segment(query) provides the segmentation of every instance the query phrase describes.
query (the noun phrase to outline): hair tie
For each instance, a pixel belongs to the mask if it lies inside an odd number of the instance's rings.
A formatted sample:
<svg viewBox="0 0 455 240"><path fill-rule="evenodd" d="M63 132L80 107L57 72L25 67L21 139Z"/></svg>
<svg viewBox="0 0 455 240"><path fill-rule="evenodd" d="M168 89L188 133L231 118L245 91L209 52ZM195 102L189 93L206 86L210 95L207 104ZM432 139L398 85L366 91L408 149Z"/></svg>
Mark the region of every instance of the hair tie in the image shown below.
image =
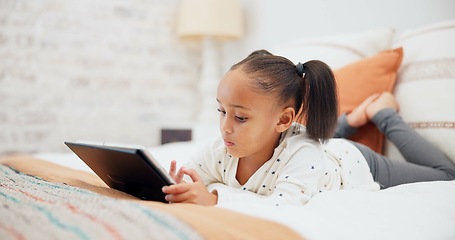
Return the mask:
<svg viewBox="0 0 455 240"><path fill-rule="evenodd" d="M305 70L304 72L305 68L304 65L300 62L298 62L298 64L296 66L298 74L300 77L303 77Z"/></svg>

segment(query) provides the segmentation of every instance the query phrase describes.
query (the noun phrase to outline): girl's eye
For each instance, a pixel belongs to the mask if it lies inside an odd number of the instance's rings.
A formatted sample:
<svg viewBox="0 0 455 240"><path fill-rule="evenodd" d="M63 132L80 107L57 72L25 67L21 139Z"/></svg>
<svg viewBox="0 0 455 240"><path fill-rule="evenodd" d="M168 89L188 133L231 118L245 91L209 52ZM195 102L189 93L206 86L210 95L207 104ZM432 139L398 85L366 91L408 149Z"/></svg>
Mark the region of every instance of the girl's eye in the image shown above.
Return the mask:
<svg viewBox="0 0 455 240"><path fill-rule="evenodd" d="M242 117L236 116L236 118L239 122L243 122L242 123L247 121L248 118L244 117Z"/></svg>
<svg viewBox="0 0 455 240"><path fill-rule="evenodd" d="M246 117L235 116L235 119L240 122L242 123L246 122L248 118ZM222 109L217 109L218 112L224 116L226 115L226 111Z"/></svg>
<svg viewBox="0 0 455 240"><path fill-rule="evenodd" d="M221 109L217 109L218 112L224 115L226 114L226 111L225 111Z"/></svg>

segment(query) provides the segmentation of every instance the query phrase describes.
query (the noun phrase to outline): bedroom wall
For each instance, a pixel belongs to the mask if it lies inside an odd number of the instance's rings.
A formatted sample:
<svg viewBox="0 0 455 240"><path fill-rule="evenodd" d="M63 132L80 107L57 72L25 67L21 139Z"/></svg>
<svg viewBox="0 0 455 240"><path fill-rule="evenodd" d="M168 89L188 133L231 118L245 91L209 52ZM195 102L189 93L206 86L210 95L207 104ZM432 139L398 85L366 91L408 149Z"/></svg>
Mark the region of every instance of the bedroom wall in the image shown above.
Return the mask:
<svg viewBox="0 0 455 240"><path fill-rule="evenodd" d="M69 139L82 139L143 144L148 145L156 144L160 123L192 120L197 99L194 84L198 77L199 57L199 45L192 42L179 42L174 33L174 24L178 0L135 0L131 1L109 0L92 1L88 0L48 0L38 1L0 0L0 153L12 152L59 151L65 149L62 142Z"/></svg>
<svg viewBox="0 0 455 240"><path fill-rule="evenodd" d="M0 155L10 152L32 152L67 151L62 142L69 139L81 139L154 145L159 143L159 130L163 125L170 126L192 123L197 112L198 101L197 86L200 64L200 48L198 42L179 41L174 34L176 12L179 0L101 0L95 1L47 0L35 1L13 0L0 0ZM391 26L400 31L436 21L455 17L455 0L376 0L372 1L354 0L325 0L321 1L303 0L242 0L245 19L245 37L238 41L224 43L221 58L224 71L254 49L268 48L280 42L303 37L309 37L364 30L374 27Z"/></svg>
<svg viewBox="0 0 455 240"><path fill-rule="evenodd" d="M247 33L244 39L239 42L226 43L224 47L227 54L224 59L224 68L227 69L234 62L242 58L252 51L261 48L269 49L281 43L299 39L360 32L372 29L389 27L394 28L397 34L429 24L455 18L455 1L451 0L331 0L248 0L244 1Z"/></svg>

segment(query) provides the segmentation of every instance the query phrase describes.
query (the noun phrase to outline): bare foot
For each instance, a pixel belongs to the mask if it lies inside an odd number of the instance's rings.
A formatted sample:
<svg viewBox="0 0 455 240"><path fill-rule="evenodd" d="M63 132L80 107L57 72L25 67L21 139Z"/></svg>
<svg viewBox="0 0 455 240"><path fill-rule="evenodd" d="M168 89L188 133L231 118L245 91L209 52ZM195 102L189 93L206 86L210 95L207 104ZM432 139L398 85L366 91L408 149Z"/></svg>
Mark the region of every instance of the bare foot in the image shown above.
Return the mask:
<svg viewBox="0 0 455 240"><path fill-rule="evenodd" d="M373 118L374 115L381 110L388 108L391 108L397 111L399 107L397 102L394 96L389 92L384 92L374 101L367 106L366 110L366 114L368 118L369 119Z"/></svg>
<svg viewBox="0 0 455 240"><path fill-rule="evenodd" d="M351 127L357 128L362 126L366 124L369 120L369 119L366 112L367 107L373 102L381 95L379 94L373 94L367 98L358 106L351 112L347 114L346 119L348 123Z"/></svg>

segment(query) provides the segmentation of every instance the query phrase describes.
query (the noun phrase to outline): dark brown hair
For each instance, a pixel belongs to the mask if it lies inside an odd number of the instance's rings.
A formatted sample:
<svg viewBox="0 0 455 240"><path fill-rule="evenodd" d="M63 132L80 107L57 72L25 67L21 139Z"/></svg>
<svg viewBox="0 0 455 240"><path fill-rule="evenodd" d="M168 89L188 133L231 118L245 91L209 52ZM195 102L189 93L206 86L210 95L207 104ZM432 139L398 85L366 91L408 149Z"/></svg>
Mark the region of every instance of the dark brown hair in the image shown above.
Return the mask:
<svg viewBox="0 0 455 240"><path fill-rule="evenodd" d="M272 94L277 96L278 104L283 104L292 99L295 103L294 107L298 120L305 123L309 136L314 140L320 140L324 141L331 137L336 126L338 109L337 89L335 79L332 71L328 65L321 61L317 60L313 60L303 63L303 77L301 76L295 64L288 59L284 57L274 55L265 50L257 50L252 53L246 58L231 67L231 70L239 68L254 79L253 87L257 90L266 94Z"/></svg>

